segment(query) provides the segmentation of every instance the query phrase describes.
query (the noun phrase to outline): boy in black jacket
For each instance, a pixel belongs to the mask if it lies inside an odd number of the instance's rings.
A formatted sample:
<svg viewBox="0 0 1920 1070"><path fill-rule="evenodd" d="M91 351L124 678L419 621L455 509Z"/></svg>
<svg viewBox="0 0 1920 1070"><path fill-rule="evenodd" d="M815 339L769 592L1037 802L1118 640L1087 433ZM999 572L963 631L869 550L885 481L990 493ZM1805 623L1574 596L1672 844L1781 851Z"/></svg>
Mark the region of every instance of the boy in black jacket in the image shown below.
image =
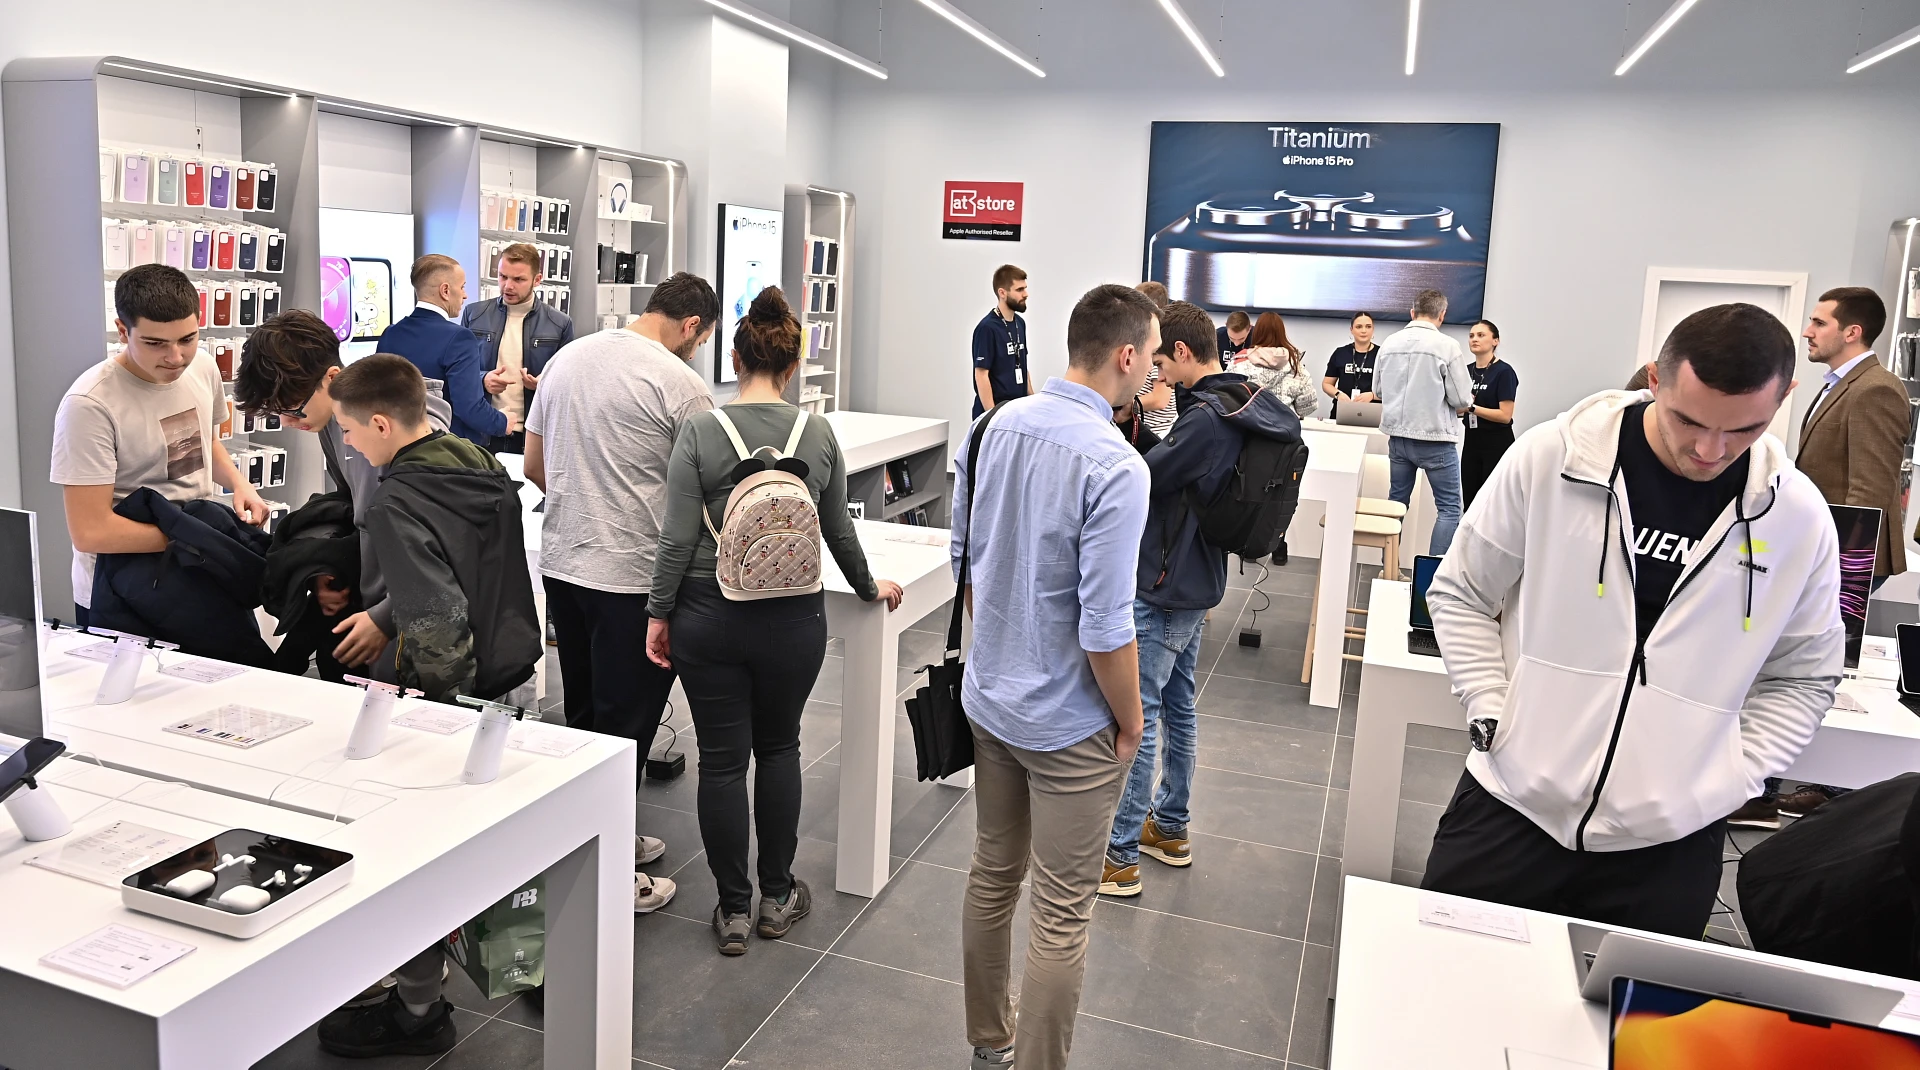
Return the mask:
<svg viewBox="0 0 1920 1070"><path fill-rule="evenodd" d="M525 552L517 487L492 455L465 440L431 428L426 417L426 387L417 369L402 357L376 353L338 372L328 388L347 442L385 473L366 516L366 526L385 574L396 629L398 674L403 685L420 689L430 700L451 702L456 694L495 699L530 678L543 651Z"/></svg>

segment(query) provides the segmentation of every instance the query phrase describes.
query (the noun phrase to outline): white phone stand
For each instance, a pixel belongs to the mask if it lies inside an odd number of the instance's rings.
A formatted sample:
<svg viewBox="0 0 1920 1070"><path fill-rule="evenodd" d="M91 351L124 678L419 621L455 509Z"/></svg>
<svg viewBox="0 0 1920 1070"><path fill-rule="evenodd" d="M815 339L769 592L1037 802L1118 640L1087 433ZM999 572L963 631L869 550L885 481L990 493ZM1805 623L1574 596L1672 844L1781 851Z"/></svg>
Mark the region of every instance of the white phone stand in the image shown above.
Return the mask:
<svg viewBox="0 0 1920 1070"><path fill-rule="evenodd" d="M6 799L4 805L25 840L38 841L55 839L72 832L72 824L50 793L29 778L24 788Z"/></svg>
<svg viewBox="0 0 1920 1070"><path fill-rule="evenodd" d="M351 761L371 758L381 753L396 701L409 696L418 697L423 693L362 677L346 676L344 680L364 687L365 694L345 751L345 757Z"/></svg>
<svg viewBox="0 0 1920 1070"><path fill-rule="evenodd" d="M525 711L521 708L459 695L456 701L481 711L481 719L461 777L462 783L473 784L487 783L496 779L513 721L523 716Z"/></svg>
<svg viewBox="0 0 1920 1070"><path fill-rule="evenodd" d="M113 650L94 700L95 705L117 704L129 700L137 686L141 664L148 651L155 649L177 650L179 646L137 635L100 628L88 628L86 633L113 639Z"/></svg>

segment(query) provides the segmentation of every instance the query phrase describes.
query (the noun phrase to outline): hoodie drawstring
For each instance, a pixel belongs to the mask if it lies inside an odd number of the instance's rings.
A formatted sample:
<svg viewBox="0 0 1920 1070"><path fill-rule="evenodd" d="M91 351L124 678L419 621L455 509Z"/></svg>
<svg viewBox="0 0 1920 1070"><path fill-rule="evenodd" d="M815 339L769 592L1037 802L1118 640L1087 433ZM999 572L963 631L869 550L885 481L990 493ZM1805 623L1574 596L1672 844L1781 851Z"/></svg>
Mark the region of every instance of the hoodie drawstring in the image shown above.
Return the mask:
<svg viewBox="0 0 1920 1070"><path fill-rule="evenodd" d="M1744 526L1746 538L1744 548L1747 556L1745 609L1743 623L1743 631L1750 631L1752 622L1753 582L1756 549L1751 528L1751 519L1744 515L1742 500L1744 493L1735 497L1734 502L1737 521Z"/></svg>

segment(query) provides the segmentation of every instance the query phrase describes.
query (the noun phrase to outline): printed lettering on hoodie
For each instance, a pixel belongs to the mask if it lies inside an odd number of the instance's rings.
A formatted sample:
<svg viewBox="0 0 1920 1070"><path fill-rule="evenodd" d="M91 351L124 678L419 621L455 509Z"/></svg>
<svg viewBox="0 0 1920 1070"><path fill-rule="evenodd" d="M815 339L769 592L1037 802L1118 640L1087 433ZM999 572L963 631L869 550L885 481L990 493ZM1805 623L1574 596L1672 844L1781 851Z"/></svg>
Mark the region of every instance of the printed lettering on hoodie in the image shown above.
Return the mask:
<svg viewBox="0 0 1920 1070"><path fill-rule="evenodd" d="M1682 566L1699 540L1690 540L1672 533L1642 527L1636 529L1634 552L1637 557L1646 557L1659 561Z"/></svg>

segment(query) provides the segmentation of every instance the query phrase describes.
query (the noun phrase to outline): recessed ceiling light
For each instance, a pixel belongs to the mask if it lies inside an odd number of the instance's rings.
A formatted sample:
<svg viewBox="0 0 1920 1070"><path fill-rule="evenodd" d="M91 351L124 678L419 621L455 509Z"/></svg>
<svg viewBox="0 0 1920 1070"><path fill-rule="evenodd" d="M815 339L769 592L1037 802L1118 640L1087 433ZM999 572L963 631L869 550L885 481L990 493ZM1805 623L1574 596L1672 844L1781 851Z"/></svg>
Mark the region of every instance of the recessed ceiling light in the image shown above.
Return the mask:
<svg viewBox="0 0 1920 1070"><path fill-rule="evenodd" d="M1662 15L1624 58L1613 73L1617 76L1623 75L1633 67L1699 0L1675 0L1672 6Z"/></svg>

